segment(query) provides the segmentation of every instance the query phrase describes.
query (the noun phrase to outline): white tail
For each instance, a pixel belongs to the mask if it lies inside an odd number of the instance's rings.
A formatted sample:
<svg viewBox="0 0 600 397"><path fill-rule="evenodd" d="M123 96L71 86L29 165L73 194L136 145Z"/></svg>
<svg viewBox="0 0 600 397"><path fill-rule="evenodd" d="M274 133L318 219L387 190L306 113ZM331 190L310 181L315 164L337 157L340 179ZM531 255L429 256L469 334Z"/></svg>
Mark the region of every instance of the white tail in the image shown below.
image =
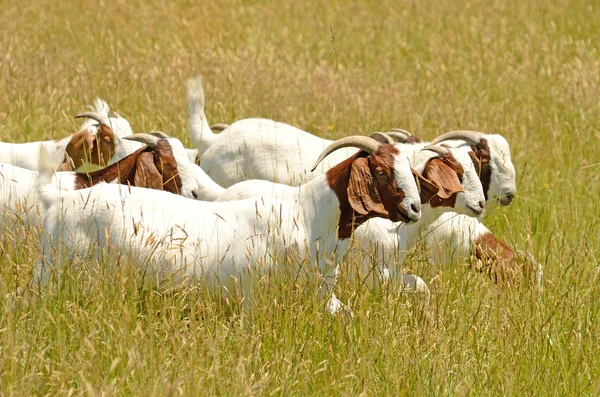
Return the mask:
<svg viewBox="0 0 600 397"><path fill-rule="evenodd" d="M191 138L198 150L198 155L202 155L205 151L212 143L216 136L211 130L206 118L204 110L205 103L205 99L203 87L203 80L201 74L188 80L187 85L187 96L190 113L189 124Z"/></svg>

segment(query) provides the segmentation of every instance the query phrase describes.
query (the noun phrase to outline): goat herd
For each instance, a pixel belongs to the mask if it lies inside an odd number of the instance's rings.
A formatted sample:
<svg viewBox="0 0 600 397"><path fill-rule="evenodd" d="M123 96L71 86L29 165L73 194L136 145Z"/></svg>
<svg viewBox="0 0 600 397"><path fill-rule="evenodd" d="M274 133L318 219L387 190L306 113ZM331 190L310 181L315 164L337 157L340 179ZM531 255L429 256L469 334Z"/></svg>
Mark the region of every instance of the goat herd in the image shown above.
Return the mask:
<svg viewBox="0 0 600 397"><path fill-rule="evenodd" d="M75 116L85 119L80 131L59 140L16 144L0 142L0 174L3 214L0 224L7 231L16 221L30 227L41 227L42 251L29 288L44 288L69 258L99 259L109 253L141 267L140 272L164 285L200 284L221 296L250 296L256 285L249 277L254 271L264 272L292 263L310 263L314 274L319 277L327 312L334 313L345 307L333 293L339 263L351 255L362 261L362 269L377 286L390 282L405 291L419 293L428 302L430 290L420 277L402 273L403 264L412 248L423 243L431 263L471 262L475 268L488 271L496 283L508 284L527 278L539 285L543 271L530 253L514 250L494 236L480 220L498 206L510 206L516 193L515 174L508 143L501 135L470 131L452 131L426 143L404 130L376 132L368 136L350 136L331 142L283 123L265 119L244 119L229 125L209 125L204 114L204 95L201 76L188 81L189 129L196 149L186 149L179 140L160 132L133 134L129 123L99 98L90 111ZM56 251L58 247L67 254L59 258Z"/></svg>

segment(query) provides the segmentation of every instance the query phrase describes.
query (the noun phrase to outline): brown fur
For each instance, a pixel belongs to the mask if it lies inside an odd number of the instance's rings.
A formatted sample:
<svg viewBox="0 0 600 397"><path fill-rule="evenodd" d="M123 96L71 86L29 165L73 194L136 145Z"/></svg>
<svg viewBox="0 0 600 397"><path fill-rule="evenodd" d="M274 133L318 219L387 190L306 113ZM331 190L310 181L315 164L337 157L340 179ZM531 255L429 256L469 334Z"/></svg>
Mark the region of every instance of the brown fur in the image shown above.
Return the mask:
<svg viewBox="0 0 600 397"><path fill-rule="evenodd" d="M178 174L177 168L177 164L170 145L167 140L162 139L158 141L157 146L154 151L154 164L162 176L162 182L164 190L177 194L180 194L182 185L181 179Z"/></svg>
<svg viewBox="0 0 600 397"><path fill-rule="evenodd" d="M376 153L369 155L365 151L360 151L353 156L333 167L326 174L330 188L335 192L339 200L341 213L338 228L338 235L340 239L349 238L354 229L369 219L375 217L383 217L396 221L407 220L407 212L402 203L404 192L397 187L393 173L393 165L394 155L399 154L398 148L388 144L382 144ZM384 173L378 176L378 171Z"/></svg>
<svg viewBox="0 0 600 397"><path fill-rule="evenodd" d="M454 207L456 202L456 194L464 191L460 182L464 173L462 166L456 161L452 155L448 154L440 158L433 158L427 163L423 172L423 177L433 182L439 189L436 195L432 197L429 203L433 208L440 207Z"/></svg>
<svg viewBox="0 0 600 397"><path fill-rule="evenodd" d="M163 190L163 179L161 174L154 164L154 156L152 152L143 152L136 158L136 168L133 181L134 181L133 186L143 187L160 190Z"/></svg>
<svg viewBox="0 0 600 397"><path fill-rule="evenodd" d="M468 152L471 158L476 167L480 180L481 180L485 198L487 201L488 197L488 191L491 181L491 169L489 165L491 160L490 151L488 144L486 140L482 138L478 144L471 146L472 152Z"/></svg>
<svg viewBox="0 0 600 397"><path fill-rule="evenodd" d="M120 184L164 190L177 194L181 192L182 181L177 173L177 165L168 141L164 140L159 140L155 150L145 146L114 164L100 170L88 173L76 173L75 184L75 189L81 189L89 187L101 182L110 182L116 179Z"/></svg>
<svg viewBox="0 0 600 397"><path fill-rule="evenodd" d="M491 233L486 233L478 238L475 242L473 251L477 262L477 269L480 271L485 271L489 272L491 278L497 283L505 283L509 276L510 268L514 258L514 251L505 243L497 238Z"/></svg>
<svg viewBox="0 0 600 397"><path fill-rule="evenodd" d="M413 144L420 143L424 142L420 138L413 135L413 136L408 137L404 143L409 144Z"/></svg>
<svg viewBox="0 0 600 397"><path fill-rule="evenodd" d="M82 130L72 135L71 139L65 149L65 159L59 168L63 171L74 170L83 165L85 161L98 165L104 166L109 159L114 155L115 149L114 134L109 127L100 124L97 134L93 134L89 129Z"/></svg>
<svg viewBox="0 0 600 397"><path fill-rule="evenodd" d="M439 187L429 180L425 178L416 170L411 168L412 172L415 177L421 200L422 204L428 203L439 191Z"/></svg>
<svg viewBox="0 0 600 397"><path fill-rule="evenodd" d="M488 272L493 281L497 284L505 286L513 286L518 284L523 280L537 284L537 278L540 267L531 254L521 251L512 249L504 242L495 237L492 233L486 233L478 238L473 245L473 254L476 260L476 270Z"/></svg>

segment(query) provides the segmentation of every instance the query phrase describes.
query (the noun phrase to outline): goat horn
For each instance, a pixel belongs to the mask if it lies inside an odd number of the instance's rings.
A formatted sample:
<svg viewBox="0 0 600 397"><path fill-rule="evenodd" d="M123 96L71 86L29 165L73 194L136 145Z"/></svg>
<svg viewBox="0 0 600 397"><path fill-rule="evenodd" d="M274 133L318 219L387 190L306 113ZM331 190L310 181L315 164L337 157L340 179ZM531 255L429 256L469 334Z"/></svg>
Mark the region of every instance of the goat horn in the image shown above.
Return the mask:
<svg viewBox="0 0 600 397"><path fill-rule="evenodd" d="M436 144L443 141L453 139L464 140L473 144L478 144L481 138L481 132L465 130L459 130L455 131L452 131L441 135L432 140L429 144Z"/></svg>
<svg viewBox="0 0 600 397"><path fill-rule="evenodd" d="M152 135L161 139L167 139L172 138L163 132L161 131L153 131L149 134Z"/></svg>
<svg viewBox="0 0 600 397"><path fill-rule="evenodd" d="M430 145L426 146L422 149L420 150L427 150L432 151L440 155L441 156L443 156L449 153L449 152L448 148L432 144L428 144Z"/></svg>
<svg viewBox="0 0 600 397"><path fill-rule="evenodd" d="M224 130L229 127L229 125L224 123L218 123L210 126L210 129L214 131L218 131L220 132Z"/></svg>
<svg viewBox="0 0 600 397"><path fill-rule="evenodd" d="M130 135L123 138L128 140L140 142L147 145L151 148L155 149L158 143L159 139L159 138L153 135L146 133L138 133L136 134Z"/></svg>
<svg viewBox="0 0 600 397"><path fill-rule="evenodd" d="M408 139L409 138L413 136L410 132L399 128L394 128L390 131L386 133L396 141L402 143L406 143Z"/></svg>
<svg viewBox="0 0 600 397"><path fill-rule="evenodd" d="M332 143L326 148L324 150L319 157L311 170L311 172L315 170L321 161L327 156L333 152L339 149L347 147L356 147L370 154L375 153L378 149L380 144L381 143L370 137L364 136L349 136L337 140Z"/></svg>
<svg viewBox="0 0 600 397"><path fill-rule="evenodd" d="M374 132L368 136L370 137L381 143L385 143L393 145L396 143L392 137L387 133L379 132Z"/></svg>
<svg viewBox="0 0 600 397"><path fill-rule="evenodd" d="M99 122L99 123L104 125L110 128L111 126L109 120L106 116L104 116L97 112L91 111L87 112L84 112L76 115L75 118L89 118Z"/></svg>

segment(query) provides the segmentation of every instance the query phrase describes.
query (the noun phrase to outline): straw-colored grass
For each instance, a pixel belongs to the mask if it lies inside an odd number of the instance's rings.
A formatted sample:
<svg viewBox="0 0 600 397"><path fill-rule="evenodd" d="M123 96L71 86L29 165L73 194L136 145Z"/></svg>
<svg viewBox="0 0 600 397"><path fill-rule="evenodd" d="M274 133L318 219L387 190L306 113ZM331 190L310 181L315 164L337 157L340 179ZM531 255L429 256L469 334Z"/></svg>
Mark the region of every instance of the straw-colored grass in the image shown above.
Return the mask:
<svg viewBox="0 0 600 397"><path fill-rule="evenodd" d="M182 139L189 146L184 80L199 73L204 74L209 122L228 122L255 115L280 120L329 138L401 127L427 138L458 128L502 133L511 143L519 191L516 203L495 213L485 223L500 237L522 249L532 251L544 267L543 292L529 288L499 289L484 275L473 272L466 265L434 266L415 260L406 267L429 283L432 292L430 316L425 319L406 297L387 291L373 293L352 278L341 279L340 296L354 308L354 319L327 316L314 286L296 285L284 277L258 293L252 312L219 305L194 288L168 292L146 287L132 272L107 273L110 260L91 268L73 263L61 280L27 306L16 306L5 299L0 307L0 391L7 395L462 395L600 395L599 155L600 123L600 8L590 1L361 1L221 1L198 4L188 1L58 1L0 2L0 140L21 142L62 137L78 128L73 116L99 95L130 120L135 131L161 130ZM2 236L0 251L0 297L27 283L38 255L39 235L14 227Z"/></svg>

